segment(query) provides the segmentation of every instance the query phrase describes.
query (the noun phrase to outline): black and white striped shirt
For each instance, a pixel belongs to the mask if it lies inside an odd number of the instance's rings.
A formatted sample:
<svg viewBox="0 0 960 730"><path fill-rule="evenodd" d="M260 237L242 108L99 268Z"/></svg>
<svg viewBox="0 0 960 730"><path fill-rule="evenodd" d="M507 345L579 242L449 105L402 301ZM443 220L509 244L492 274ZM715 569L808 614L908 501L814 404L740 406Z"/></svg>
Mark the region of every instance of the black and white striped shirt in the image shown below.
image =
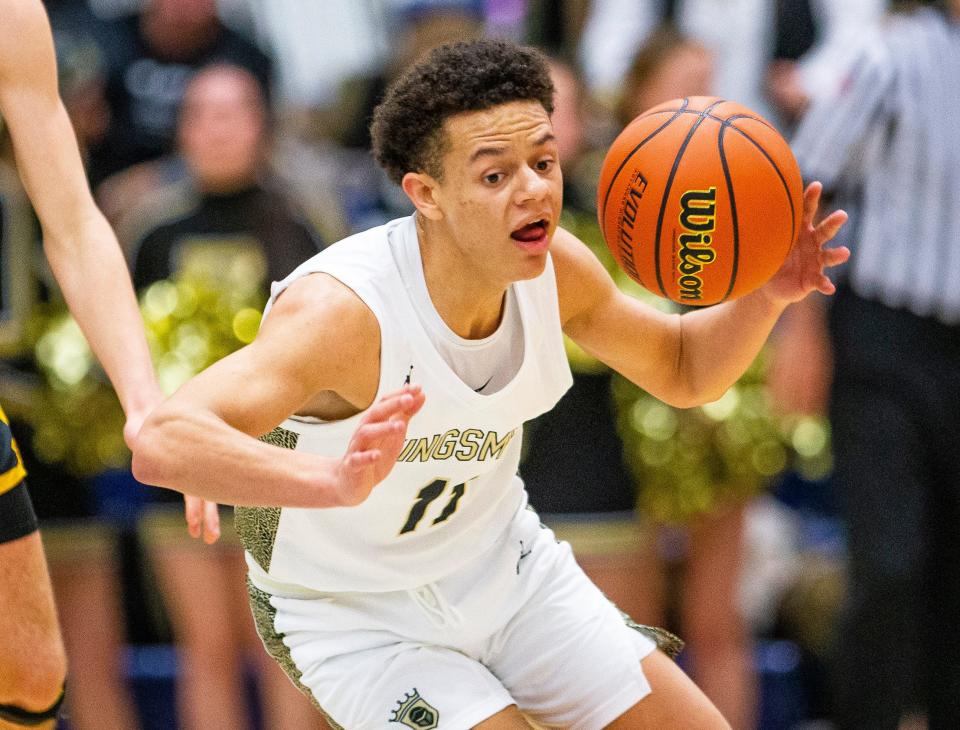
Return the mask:
<svg viewBox="0 0 960 730"><path fill-rule="evenodd" d="M892 17L865 45L836 94L817 101L803 120L791 143L806 180L820 179L828 190L855 191L858 196L848 277L857 294L924 316L934 316L948 323L960 323L960 133L960 24L949 22L942 13L928 9Z"/></svg>

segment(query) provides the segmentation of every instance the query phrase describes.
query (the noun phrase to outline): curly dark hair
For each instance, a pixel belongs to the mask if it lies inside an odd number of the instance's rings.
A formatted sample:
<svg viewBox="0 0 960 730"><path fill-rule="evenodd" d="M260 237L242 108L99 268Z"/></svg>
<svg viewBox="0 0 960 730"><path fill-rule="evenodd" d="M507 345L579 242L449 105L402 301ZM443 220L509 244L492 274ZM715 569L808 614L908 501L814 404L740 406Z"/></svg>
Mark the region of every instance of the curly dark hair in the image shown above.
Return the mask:
<svg viewBox="0 0 960 730"><path fill-rule="evenodd" d="M424 172L439 180L442 175L441 159L446 149L442 133L443 122L449 117L462 112L479 111L514 101L537 101L552 115L554 89L545 57L535 49L500 40L480 39L439 46L403 73L387 90L383 100L374 111L371 132L374 156L393 181L399 184L407 171Z"/></svg>

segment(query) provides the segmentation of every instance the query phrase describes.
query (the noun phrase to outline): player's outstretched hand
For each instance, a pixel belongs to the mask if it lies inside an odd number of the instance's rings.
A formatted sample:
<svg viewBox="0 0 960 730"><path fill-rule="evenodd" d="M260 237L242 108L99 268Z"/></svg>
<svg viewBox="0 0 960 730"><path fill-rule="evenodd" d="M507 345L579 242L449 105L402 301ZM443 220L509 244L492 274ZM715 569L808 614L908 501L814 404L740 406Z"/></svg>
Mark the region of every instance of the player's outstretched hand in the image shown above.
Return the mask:
<svg viewBox="0 0 960 730"><path fill-rule="evenodd" d="M371 407L363 417L337 469L337 490L342 506L354 506L363 502L375 486L389 474L403 446L410 418L418 412L424 403L424 395L419 385L406 385L401 389L385 396Z"/></svg>
<svg viewBox="0 0 960 730"><path fill-rule="evenodd" d="M815 290L828 295L834 293L835 287L825 273L826 269L842 264L848 260L851 252L845 247L825 248L826 244L832 239L847 220L847 214L841 210L835 211L814 226L814 222L819 205L823 185L813 181L804 192L804 207L800 233L784 263L779 270L762 289L771 299L788 303L798 301Z"/></svg>
<svg viewBox="0 0 960 730"><path fill-rule="evenodd" d="M212 544L220 538L220 525L218 507L217 503L208 501L201 498L184 494L185 517L190 537L197 539L202 538L206 544Z"/></svg>

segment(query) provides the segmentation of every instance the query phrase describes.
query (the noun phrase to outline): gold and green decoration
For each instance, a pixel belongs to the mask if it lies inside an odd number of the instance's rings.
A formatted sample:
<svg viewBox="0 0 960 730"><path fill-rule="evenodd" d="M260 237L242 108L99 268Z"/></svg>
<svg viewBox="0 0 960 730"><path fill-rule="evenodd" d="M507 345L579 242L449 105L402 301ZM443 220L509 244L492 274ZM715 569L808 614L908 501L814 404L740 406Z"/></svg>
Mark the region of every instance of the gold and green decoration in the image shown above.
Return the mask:
<svg viewBox="0 0 960 730"><path fill-rule="evenodd" d="M828 429L824 419L775 413L764 381L771 352L768 345L734 386L715 402L688 409L670 407L618 375L613 378L612 392L626 460L638 486L638 508L641 514L657 523L684 524L726 503L745 500L767 487L772 478L791 468L810 480L825 477L831 467ZM561 224L589 245L623 290L664 311L677 311L670 301L654 296L628 278L617 265L604 242L595 219L588 215L566 215ZM600 372L606 367L568 340L566 349L575 372Z"/></svg>
<svg viewBox="0 0 960 730"><path fill-rule="evenodd" d="M123 440L124 415L111 385L93 355L78 325L61 301L37 306L31 319L30 342L43 380L33 399L28 417L34 432L34 447L39 458L49 463L60 464L82 478L129 464L129 453ZM160 386L168 395L194 375L255 338L266 296L256 288L216 277L184 276L154 283L143 291L138 301Z"/></svg>

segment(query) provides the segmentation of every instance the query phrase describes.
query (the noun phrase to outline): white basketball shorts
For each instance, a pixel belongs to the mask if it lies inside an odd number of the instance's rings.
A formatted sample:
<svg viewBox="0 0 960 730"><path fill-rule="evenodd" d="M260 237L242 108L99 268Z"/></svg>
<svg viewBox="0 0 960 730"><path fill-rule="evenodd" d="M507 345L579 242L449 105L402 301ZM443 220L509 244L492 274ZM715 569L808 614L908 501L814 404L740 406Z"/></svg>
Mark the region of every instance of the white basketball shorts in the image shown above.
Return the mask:
<svg viewBox="0 0 960 730"><path fill-rule="evenodd" d="M465 730L512 704L541 726L589 730L606 726L651 692L639 662L655 648L654 641L628 625L621 614L583 574L566 543L559 543L532 510L522 509L496 545L455 574L412 591L322 594L307 598L289 598L252 591L269 601L273 626L266 628L260 611L261 634L272 628L276 639L272 648L286 648L294 666L287 670L309 691L328 717L347 730L439 729Z"/></svg>

